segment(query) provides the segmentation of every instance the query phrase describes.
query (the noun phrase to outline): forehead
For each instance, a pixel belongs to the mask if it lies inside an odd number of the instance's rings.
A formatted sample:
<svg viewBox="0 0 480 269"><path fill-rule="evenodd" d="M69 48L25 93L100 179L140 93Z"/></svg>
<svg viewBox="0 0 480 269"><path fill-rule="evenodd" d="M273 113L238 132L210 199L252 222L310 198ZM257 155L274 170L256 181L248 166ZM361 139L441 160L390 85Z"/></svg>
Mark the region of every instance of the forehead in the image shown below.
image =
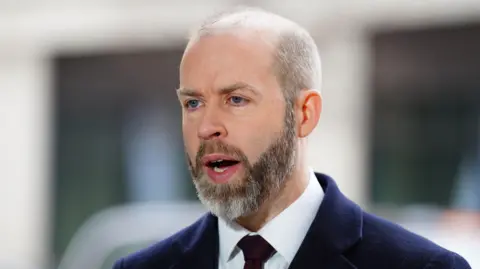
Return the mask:
<svg viewBox="0 0 480 269"><path fill-rule="evenodd" d="M261 80L268 76L273 76L272 71L274 45L270 38L263 34L257 31L241 31L219 33L201 37L188 47L184 55L180 68L180 82L183 86L196 87L213 85L183 85L209 82L215 84L230 83L233 81L243 81L252 83L256 80Z"/></svg>

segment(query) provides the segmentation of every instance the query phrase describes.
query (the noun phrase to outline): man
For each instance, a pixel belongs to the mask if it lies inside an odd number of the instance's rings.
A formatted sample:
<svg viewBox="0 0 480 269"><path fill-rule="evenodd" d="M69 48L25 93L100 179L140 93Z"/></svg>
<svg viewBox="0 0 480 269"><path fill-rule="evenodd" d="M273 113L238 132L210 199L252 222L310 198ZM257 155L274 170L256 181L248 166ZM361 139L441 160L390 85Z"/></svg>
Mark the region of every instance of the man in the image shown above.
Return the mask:
<svg viewBox="0 0 480 269"><path fill-rule="evenodd" d="M199 198L210 211L195 223L172 236L148 248L116 262L114 269L205 268L320 268L324 269L425 268L471 268L463 258L403 229L396 225L365 212L341 194L332 178L309 169L306 162L307 139L318 123L322 108L320 89L320 60L315 43L306 31L291 21L259 9L241 9L211 17L194 33L187 46L180 67L180 85L178 95L183 108L183 132L187 159Z"/></svg>

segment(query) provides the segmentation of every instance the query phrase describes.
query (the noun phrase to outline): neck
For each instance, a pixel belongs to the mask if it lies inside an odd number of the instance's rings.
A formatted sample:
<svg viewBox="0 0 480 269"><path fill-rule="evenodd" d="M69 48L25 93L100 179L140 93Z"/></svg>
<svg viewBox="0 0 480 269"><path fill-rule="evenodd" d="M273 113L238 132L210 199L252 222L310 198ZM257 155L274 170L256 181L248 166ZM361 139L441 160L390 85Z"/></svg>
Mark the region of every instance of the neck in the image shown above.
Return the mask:
<svg viewBox="0 0 480 269"><path fill-rule="evenodd" d="M278 215L300 197L308 185L309 177L308 169L304 166L298 165L289 178L285 180L284 184L280 189L279 193L273 193L260 207L256 212L250 215L241 217L236 220L238 224L239 224L250 231L255 232L259 231L263 226Z"/></svg>

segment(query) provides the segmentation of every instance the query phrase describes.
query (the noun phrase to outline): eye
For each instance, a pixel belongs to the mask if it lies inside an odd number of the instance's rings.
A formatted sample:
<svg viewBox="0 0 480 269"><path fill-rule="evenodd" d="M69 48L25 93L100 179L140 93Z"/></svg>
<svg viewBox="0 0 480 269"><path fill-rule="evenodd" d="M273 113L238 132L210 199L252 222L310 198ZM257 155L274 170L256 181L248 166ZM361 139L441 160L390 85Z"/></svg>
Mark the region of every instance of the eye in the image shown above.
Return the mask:
<svg viewBox="0 0 480 269"><path fill-rule="evenodd" d="M242 97L236 96L230 96L232 97L228 97L230 98L228 99L231 104L236 106L240 106L245 104L249 101L248 100Z"/></svg>
<svg viewBox="0 0 480 269"><path fill-rule="evenodd" d="M200 101L196 99L189 99L191 100L187 100L184 105L188 110L192 110L196 109L201 105L201 101Z"/></svg>

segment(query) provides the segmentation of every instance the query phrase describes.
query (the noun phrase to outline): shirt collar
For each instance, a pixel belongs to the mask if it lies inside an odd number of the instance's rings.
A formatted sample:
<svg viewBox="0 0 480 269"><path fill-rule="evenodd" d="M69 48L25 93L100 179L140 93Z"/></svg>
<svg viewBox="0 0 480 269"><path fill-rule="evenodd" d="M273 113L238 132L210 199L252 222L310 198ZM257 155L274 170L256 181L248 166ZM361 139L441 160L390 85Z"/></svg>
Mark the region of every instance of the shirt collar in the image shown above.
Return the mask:
<svg viewBox="0 0 480 269"><path fill-rule="evenodd" d="M257 233L253 233L234 222L228 222L220 218L219 221L220 258L226 263L240 251L236 246L240 239L249 234L259 234L274 247L279 254L289 263L291 263L315 217L319 207L323 199L324 193L314 173L313 169L309 169L309 182L305 190L298 199L268 223Z"/></svg>

